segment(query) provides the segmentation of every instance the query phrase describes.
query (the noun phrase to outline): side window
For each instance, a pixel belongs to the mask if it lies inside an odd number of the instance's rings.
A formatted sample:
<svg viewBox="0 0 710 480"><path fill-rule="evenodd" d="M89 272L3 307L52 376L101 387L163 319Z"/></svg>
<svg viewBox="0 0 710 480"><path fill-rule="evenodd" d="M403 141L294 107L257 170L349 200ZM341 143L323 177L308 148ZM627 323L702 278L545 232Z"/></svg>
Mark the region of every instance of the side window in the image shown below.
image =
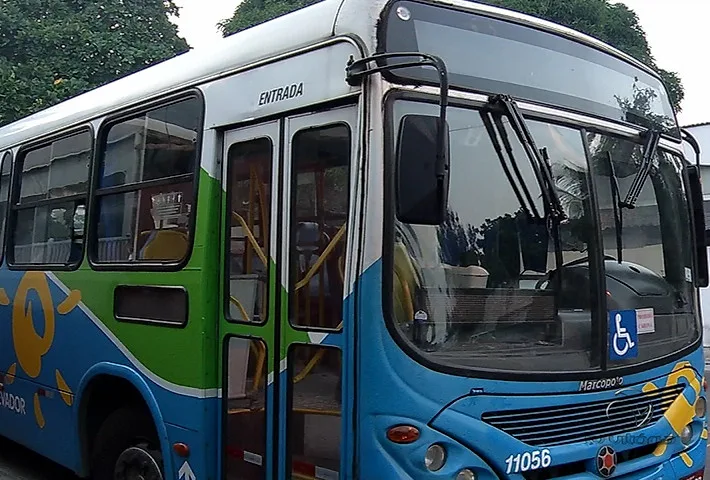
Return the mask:
<svg viewBox="0 0 710 480"><path fill-rule="evenodd" d="M228 318L238 321L253 322L262 322L266 320L266 305L269 256L269 216L271 196L272 157L273 147L271 140L265 137L236 144L231 147L228 154L229 195L229 235L227 252L229 281Z"/></svg>
<svg viewBox="0 0 710 480"><path fill-rule="evenodd" d="M2 163L0 167L0 259L5 252L5 237L7 214L9 202L12 166L12 154L8 151L2 158Z"/></svg>
<svg viewBox="0 0 710 480"><path fill-rule="evenodd" d="M293 138L293 149L291 191L291 202L290 303L289 316L292 324L312 328L341 329L342 303L344 283L344 260L346 249L346 229L348 210L350 149L351 141L349 128L345 125L333 125L299 131Z"/></svg>
<svg viewBox="0 0 710 480"><path fill-rule="evenodd" d="M18 264L57 265L77 265L82 259L84 240L84 218L91 157L92 137L88 130L24 151L19 155L17 164L18 186L15 192L13 210L12 247L10 251L10 263ZM3 179L6 173L3 165Z"/></svg>
<svg viewBox="0 0 710 480"><path fill-rule="evenodd" d="M197 161L197 141L201 118L201 105L197 97L170 104L109 125L101 137L101 157L98 165L94 229L96 242L92 247L92 259L101 263L180 262L188 256L191 243L193 211L195 200L194 178Z"/></svg>

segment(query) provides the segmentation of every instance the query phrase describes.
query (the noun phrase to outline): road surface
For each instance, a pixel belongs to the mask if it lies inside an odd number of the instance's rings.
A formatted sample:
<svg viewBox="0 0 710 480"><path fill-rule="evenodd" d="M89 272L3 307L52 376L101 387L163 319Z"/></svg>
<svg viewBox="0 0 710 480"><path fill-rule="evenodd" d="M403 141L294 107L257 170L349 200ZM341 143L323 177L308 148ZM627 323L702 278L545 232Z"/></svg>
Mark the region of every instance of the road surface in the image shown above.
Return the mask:
<svg viewBox="0 0 710 480"><path fill-rule="evenodd" d="M80 480L75 475L51 462L11 442L0 438L0 480Z"/></svg>
<svg viewBox="0 0 710 480"><path fill-rule="evenodd" d="M66 470L30 452L25 449L0 438L0 480L80 480ZM704 480L710 480L710 470L706 466Z"/></svg>

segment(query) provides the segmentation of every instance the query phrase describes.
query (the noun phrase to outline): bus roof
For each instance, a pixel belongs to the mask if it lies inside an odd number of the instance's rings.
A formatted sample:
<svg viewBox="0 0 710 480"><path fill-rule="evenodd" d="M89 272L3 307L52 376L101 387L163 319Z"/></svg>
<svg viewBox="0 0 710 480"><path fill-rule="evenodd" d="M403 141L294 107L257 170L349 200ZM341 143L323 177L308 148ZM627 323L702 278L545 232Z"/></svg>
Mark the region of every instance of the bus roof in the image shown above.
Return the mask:
<svg viewBox="0 0 710 480"><path fill-rule="evenodd" d="M0 149L10 148L39 137L97 119L114 111L144 102L150 99L227 75L238 70L338 35L354 34L365 42L365 46L371 54L376 44L376 27L382 10L388 0L323 0L308 7L219 40L207 46L187 52L77 96L0 128ZM434 0L430 2L477 12L554 32L596 48L623 59L657 77L656 73L644 64L598 40L573 30L538 18L499 8L463 0Z"/></svg>

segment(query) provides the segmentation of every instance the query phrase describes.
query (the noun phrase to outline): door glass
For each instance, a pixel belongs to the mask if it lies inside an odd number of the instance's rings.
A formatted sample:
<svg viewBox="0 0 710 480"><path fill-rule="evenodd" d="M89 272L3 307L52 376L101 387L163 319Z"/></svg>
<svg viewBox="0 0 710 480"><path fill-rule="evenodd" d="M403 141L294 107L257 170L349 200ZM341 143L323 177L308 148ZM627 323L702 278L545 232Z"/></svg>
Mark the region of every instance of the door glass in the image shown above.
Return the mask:
<svg viewBox="0 0 710 480"><path fill-rule="evenodd" d="M306 478L337 479L340 461L341 431L341 351L335 348L310 345L293 345L290 350L289 363L289 379L291 398L288 422L289 442L288 444L294 478Z"/></svg>
<svg viewBox="0 0 710 480"><path fill-rule="evenodd" d="M340 124L299 131L293 138L291 198L290 270L290 299L289 318L292 324L311 328L338 329L342 328L342 304L348 204L349 165L351 144L350 131L347 125Z"/></svg>
<svg viewBox="0 0 710 480"><path fill-rule="evenodd" d="M229 283L228 298L225 299L227 318L236 321L261 323L266 321L268 268L269 264L269 219L272 155L273 147L270 138L261 138L233 145L229 150L228 159L229 236L227 250Z"/></svg>
<svg viewBox="0 0 710 480"><path fill-rule="evenodd" d="M266 396L265 392L267 380L267 346L262 340L236 337L231 337L227 344L226 389L227 394L226 409L226 454L225 471L227 480L259 480L265 478L266 438Z"/></svg>

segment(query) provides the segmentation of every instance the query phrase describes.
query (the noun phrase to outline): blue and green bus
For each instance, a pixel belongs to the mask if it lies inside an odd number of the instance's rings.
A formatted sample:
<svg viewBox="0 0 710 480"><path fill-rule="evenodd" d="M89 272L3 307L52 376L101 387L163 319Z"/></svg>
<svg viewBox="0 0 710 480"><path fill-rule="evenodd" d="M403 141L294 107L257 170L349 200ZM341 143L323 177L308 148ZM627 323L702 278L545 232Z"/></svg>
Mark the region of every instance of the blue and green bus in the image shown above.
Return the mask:
<svg viewBox="0 0 710 480"><path fill-rule="evenodd" d="M313 479L416 480L678 479L702 479L707 438L706 399L698 289L709 284L698 159L684 156L682 146L695 140L679 127L665 87L655 71L604 43L566 28L514 12L462 0L326 0L112 82L0 129L0 434L88 477L99 480Z"/></svg>

